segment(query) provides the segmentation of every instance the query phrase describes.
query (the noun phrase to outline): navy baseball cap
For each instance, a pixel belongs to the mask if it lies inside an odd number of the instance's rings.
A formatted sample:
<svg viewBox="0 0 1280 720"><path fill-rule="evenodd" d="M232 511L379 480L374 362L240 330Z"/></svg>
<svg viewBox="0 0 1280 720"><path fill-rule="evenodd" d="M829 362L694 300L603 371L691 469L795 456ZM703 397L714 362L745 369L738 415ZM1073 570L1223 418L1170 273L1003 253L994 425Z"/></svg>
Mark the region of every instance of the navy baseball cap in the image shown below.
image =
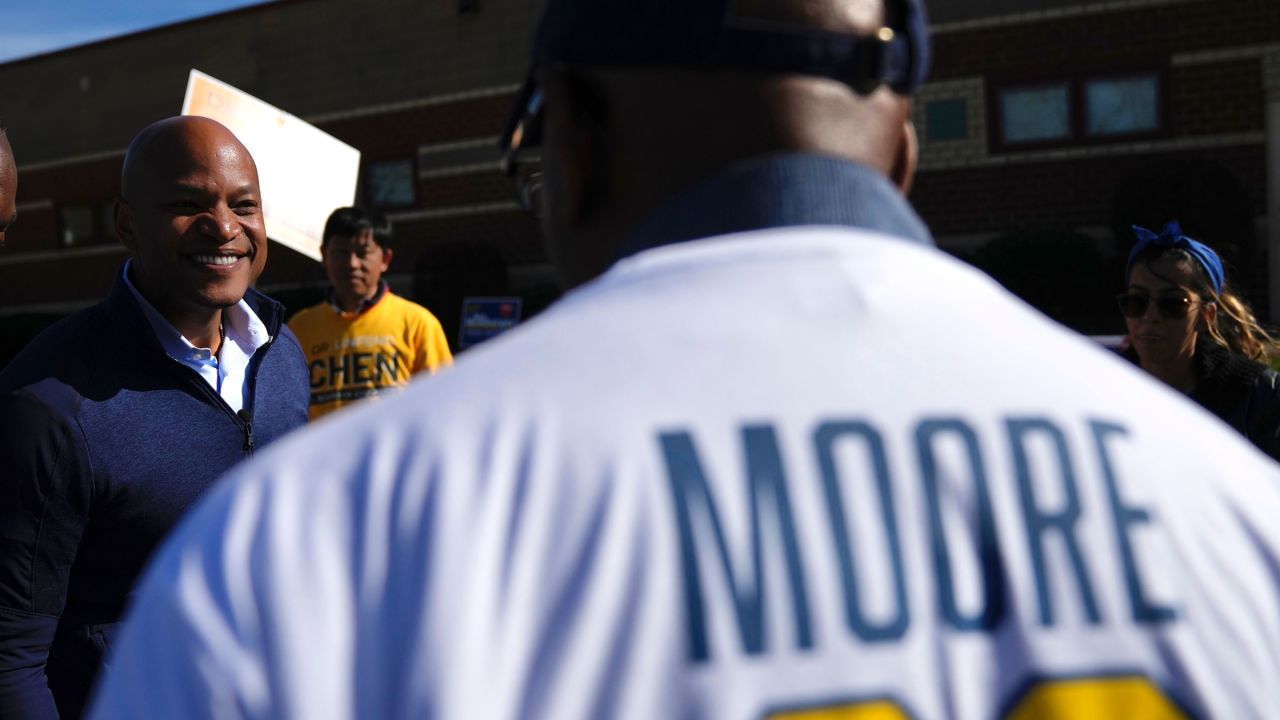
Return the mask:
<svg viewBox="0 0 1280 720"><path fill-rule="evenodd" d="M930 44L923 0L884 0L890 27L866 36L822 31L792 23L762 20L738 10L742 0L548 0L534 42L534 64L633 66L716 67L821 76L841 80L865 94L885 83L904 96L912 93L923 83L928 69ZM780 0L767 0L764 4L778 4Z"/></svg>
<svg viewBox="0 0 1280 720"><path fill-rule="evenodd" d="M770 73L808 75L838 80L864 96L885 85L900 95L910 96L923 84L929 67L930 44L924 0L884 0L888 25L868 35L831 32L797 24L764 20L737 11L741 0L548 0L534 40L533 67L499 143L509 174L514 174L515 154L540 144L542 100L535 76L539 67L551 65L611 67L669 67L741 69Z"/></svg>

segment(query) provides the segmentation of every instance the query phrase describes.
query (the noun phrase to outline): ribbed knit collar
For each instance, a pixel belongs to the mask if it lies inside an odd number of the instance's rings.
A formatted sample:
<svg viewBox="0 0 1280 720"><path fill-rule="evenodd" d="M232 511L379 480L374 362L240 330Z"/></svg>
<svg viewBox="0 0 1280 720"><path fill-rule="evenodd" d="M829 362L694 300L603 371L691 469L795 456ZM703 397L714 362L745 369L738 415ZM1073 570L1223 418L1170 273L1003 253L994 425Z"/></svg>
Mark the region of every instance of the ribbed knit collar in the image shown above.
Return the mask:
<svg viewBox="0 0 1280 720"><path fill-rule="evenodd" d="M740 163L721 174L677 195L649 215L624 243L621 258L649 248L697 239L761 229L814 225L844 226L877 231L923 244L934 245L925 225L899 192L881 173L861 164L829 156L813 154L781 154Z"/></svg>

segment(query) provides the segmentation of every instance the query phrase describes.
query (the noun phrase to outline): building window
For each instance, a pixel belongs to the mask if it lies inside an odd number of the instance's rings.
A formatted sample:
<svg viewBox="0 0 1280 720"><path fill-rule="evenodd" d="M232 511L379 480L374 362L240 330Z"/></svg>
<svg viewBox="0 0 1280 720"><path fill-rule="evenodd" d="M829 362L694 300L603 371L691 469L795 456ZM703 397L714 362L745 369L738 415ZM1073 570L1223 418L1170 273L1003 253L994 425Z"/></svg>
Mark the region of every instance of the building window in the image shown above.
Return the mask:
<svg viewBox="0 0 1280 720"><path fill-rule="evenodd" d="M990 109L993 116L992 142L995 148L1007 150L1106 142L1137 136L1149 136L1162 131L1161 77L1157 72L1137 75L1081 78L1052 83L997 86Z"/></svg>
<svg viewBox="0 0 1280 720"><path fill-rule="evenodd" d="M414 163L411 159L370 163L367 172L367 180L371 202L375 207L390 208L412 206L416 203Z"/></svg>
<svg viewBox="0 0 1280 720"><path fill-rule="evenodd" d="M1061 85L1007 90L1001 93L1000 104L1001 122L1004 142L1009 144L1064 139L1071 137L1069 89L1065 83Z"/></svg>
<svg viewBox="0 0 1280 720"><path fill-rule="evenodd" d="M961 98L948 99L928 102L925 107L926 139L930 141L942 141L966 139L968 135L967 112L967 104L965 99Z"/></svg>
<svg viewBox="0 0 1280 720"><path fill-rule="evenodd" d="M114 236L114 222L113 203L108 202L95 205L62 206L59 211L62 243L63 247L80 247L104 244L111 241Z"/></svg>
<svg viewBox="0 0 1280 720"><path fill-rule="evenodd" d="M1153 75L1137 77L1088 81L1085 90L1087 133L1092 136L1122 135L1154 131L1159 129L1158 107L1158 78Z"/></svg>

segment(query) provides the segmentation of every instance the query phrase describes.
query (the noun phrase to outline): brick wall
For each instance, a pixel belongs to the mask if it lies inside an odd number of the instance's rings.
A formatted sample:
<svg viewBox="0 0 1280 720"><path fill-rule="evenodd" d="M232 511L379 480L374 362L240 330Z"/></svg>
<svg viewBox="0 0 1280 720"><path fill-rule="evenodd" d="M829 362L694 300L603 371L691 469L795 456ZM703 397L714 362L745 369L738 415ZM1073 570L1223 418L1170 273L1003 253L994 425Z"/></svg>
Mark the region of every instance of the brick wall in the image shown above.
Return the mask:
<svg viewBox="0 0 1280 720"><path fill-rule="evenodd" d="M498 136L514 103L514 93L502 93L490 96L347 119L316 122L318 127L361 150L363 160L376 160L415 157L419 145L469 139L482 136ZM495 146L494 159L498 155Z"/></svg>
<svg viewBox="0 0 1280 720"><path fill-rule="evenodd" d="M1107 224L1118 182L1143 165L1178 156L1205 157L1223 166L1249 188L1251 204L1263 212L1266 170L1259 138L1264 122L1265 78L1280 77L1280 3L1275 0L1194 0L1098 14L1063 16L1049 21L950 29L936 37L935 79L919 97L918 109L932 97L965 97L969 103L969 137L924 148L922 171L911 198L938 235L974 235L1030 226L1087 227ZM483 0L479 14L458 17L454 0L389 0L372 5L351 0L284 0L266 6L0 67L0 97L5 97L6 122L22 165L87 153L119 151L146 122L177 112L188 69L194 66L315 123L360 150L366 162L418 158L425 147L464 140L482 148L499 132L527 63L528 41L538 4L516 0ZM987 99L993 84L1016 79L1052 79L1135 69L1164 70L1169 114L1165 145L1098 145L1082 152L994 153L988 148ZM536 224L511 207L511 186L496 169L447 169L417 177L417 206L400 214L394 272L408 272L454 244L492 247L510 265L545 262ZM58 248L58 207L105 203L117 192L120 156L114 155L76 165L23 170L19 201L52 201L23 213L3 256ZM0 265L0 306L99 296L123 255L109 253ZM274 246L263 285L323 283L320 265L281 246ZM1173 145L1197 137L1207 143Z"/></svg>
<svg viewBox="0 0 1280 720"><path fill-rule="evenodd" d="M484 0L478 13L458 16L456 0L380 0L376 4L350 0L286 0L32 59L0 65L0 97L4 97L4 120L23 162L35 162L123 148L140 127L180 110L189 69L197 68L301 117L520 82L528 65L529 42L539 4L525 0Z"/></svg>
<svg viewBox="0 0 1280 720"><path fill-rule="evenodd" d="M1045 162L921 173L911 194L911 201L936 235L984 233L994 234L1023 227L1055 227L1066 228L1109 225L1115 191L1124 179L1146 167L1187 158L1204 160L1221 166L1237 178L1250 193L1250 202L1258 215L1265 211L1266 168L1262 153L1249 146L1208 151L1196 151L1121 157L1101 157L1064 163Z"/></svg>
<svg viewBox="0 0 1280 720"><path fill-rule="evenodd" d="M95 206L112 201L118 191L122 156L114 156L80 164L21 170L18 197L19 204L34 201L54 201L37 209L20 210L20 219L6 235L6 246L1 257L26 252L47 251L61 248L58 207L68 205L88 205Z"/></svg>
<svg viewBox="0 0 1280 720"><path fill-rule="evenodd" d="M509 266L516 266L540 263L546 260L538 225L531 217L517 210L502 212L403 222L396 225L396 235L399 248L397 262L402 271L415 266L423 259L432 257L432 247L465 244L495 248Z"/></svg>
<svg viewBox="0 0 1280 720"><path fill-rule="evenodd" d="M513 199L515 195L511 180L501 172L490 172L435 178L419 181L419 202L429 208L434 208L504 201Z"/></svg>
<svg viewBox="0 0 1280 720"><path fill-rule="evenodd" d="M1171 128L1175 135L1198 135L1264 130L1266 121L1261 57L1241 60L1176 67L1170 71L1168 86Z"/></svg>
<svg viewBox="0 0 1280 720"><path fill-rule="evenodd" d="M935 38L934 79L991 74L993 70L1005 69L1016 75L1042 75L1074 70L1089 71L1141 66L1166 59L1174 54L1277 42L1280 37L1280 4L1272 0L1211 0L1122 11L1100 15L1084 14L1038 23L1012 26L1002 25L942 34Z"/></svg>
<svg viewBox="0 0 1280 720"><path fill-rule="evenodd" d="M109 290L116 274L126 255L123 250L111 250L102 254L78 257L69 262L55 257L21 264L0 264L0 308L31 304L89 302L103 297Z"/></svg>
<svg viewBox="0 0 1280 720"><path fill-rule="evenodd" d="M1021 21L959 24L935 37L934 79L920 96L915 119L927 137L922 104L934 99L964 98L969 106L969 134L965 139L923 144L921 174L911 198L936 233L972 236L1031 226L1082 227L1107 226L1118 184L1136 170L1175 160L1205 159L1219 165L1248 190L1248 204L1258 215L1265 214L1266 174L1262 147L1269 58L1280 56L1280 4L1271 0L1191 0L1097 13L1085 12L1031 21L1031 11ZM990 148L991 93L1004 83L1074 80L1118 72L1162 71L1166 108L1164 129L1154 137L1067 145L1030 152Z"/></svg>

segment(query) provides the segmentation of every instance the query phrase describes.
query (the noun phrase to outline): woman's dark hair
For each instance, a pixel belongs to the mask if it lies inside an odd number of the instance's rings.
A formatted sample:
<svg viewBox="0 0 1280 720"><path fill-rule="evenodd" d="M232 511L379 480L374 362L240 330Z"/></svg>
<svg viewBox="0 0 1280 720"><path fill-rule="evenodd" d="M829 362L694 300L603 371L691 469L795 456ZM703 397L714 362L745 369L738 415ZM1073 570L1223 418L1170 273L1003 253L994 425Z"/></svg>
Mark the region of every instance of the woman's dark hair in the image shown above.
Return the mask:
<svg viewBox="0 0 1280 720"><path fill-rule="evenodd" d="M372 232L373 238L383 250L389 249L391 242L391 222L381 214L355 207L344 207L333 211L326 221L323 231L322 247L333 237L356 237L367 230Z"/></svg>
<svg viewBox="0 0 1280 720"><path fill-rule="evenodd" d="M1277 353L1276 341L1261 327L1248 303L1236 293L1230 282L1223 282L1221 293L1215 293L1205 268L1190 253L1183 249L1153 246L1138 255L1132 264L1142 263L1154 276L1171 283L1178 284L1173 280L1160 274L1153 266L1159 260L1166 257L1188 268L1194 280L1193 290L1203 301L1215 303L1218 307L1214 322L1206 327L1206 333L1211 341L1226 348L1231 352L1265 364Z"/></svg>

